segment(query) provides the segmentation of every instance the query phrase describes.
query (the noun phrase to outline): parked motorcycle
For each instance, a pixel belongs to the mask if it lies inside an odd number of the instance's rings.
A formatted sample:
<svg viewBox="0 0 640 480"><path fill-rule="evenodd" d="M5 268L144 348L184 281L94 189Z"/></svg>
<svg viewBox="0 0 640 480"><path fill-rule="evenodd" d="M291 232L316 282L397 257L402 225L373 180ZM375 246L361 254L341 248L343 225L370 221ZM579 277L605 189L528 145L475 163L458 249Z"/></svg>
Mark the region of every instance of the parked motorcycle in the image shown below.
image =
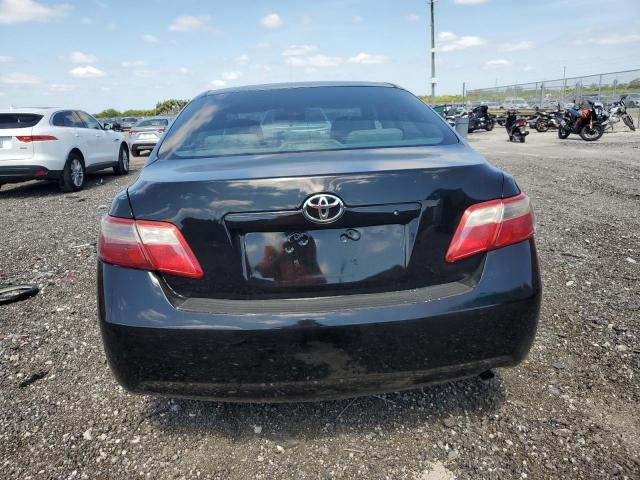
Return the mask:
<svg viewBox="0 0 640 480"><path fill-rule="evenodd" d="M586 141L595 141L601 138L604 132L604 127L603 123L606 121L603 116L604 112L599 112L594 102L590 100L585 100L589 108L572 108L566 109L558 130L558 138L565 139L571 134L579 134L582 139Z"/></svg>
<svg viewBox="0 0 640 480"><path fill-rule="evenodd" d="M536 106L536 112L531 116L527 120L529 127L534 129L539 132L546 132L551 128L555 129L558 128L560 120L559 118L562 114L562 112L548 112L540 110Z"/></svg>
<svg viewBox="0 0 640 480"><path fill-rule="evenodd" d="M484 104L473 109L469 115L469 123L468 132L470 133L478 129L485 129L486 131L490 131L494 128L495 124L495 120L488 112L488 107Z"/></svg>
<svg viewBox="0 0 640 480"><path fill-rule="evenodd" d="M509 136L509 141L518 141L521 143L525 143L525 138L529 133L526 129L526 120L522 118L518 118L516 111L511 111L507 113L505 124L505 127Z"/></svg>
<svg viewBox="0 0 640 480"><path fill-rule="evenodd" d="M631 131L635 131L636 128L634 124L633 119L627 111L627 107L625 101L628 95L622 95L619 101L612 103L609 109L610 114L609 119L609 124L611 127L612 132L613 130L613 125L621 120L625 123L625 124Z"/></svg>

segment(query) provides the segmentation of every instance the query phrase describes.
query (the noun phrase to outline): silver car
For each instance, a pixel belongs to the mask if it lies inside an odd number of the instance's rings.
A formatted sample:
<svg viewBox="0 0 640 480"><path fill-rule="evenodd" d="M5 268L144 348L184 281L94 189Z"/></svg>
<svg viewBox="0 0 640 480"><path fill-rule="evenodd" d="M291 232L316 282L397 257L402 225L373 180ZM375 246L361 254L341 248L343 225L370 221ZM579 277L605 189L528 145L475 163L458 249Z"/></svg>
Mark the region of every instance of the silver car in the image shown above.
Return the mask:
<svg viewBox="0 0 640 480"><path fill-rule="evenodd" d="M151 151L154 147L174 118L170 116L157 116L143 119L138 122L127 132L126 136L130 151L134 156L138 156L141 151Z"/></svg>

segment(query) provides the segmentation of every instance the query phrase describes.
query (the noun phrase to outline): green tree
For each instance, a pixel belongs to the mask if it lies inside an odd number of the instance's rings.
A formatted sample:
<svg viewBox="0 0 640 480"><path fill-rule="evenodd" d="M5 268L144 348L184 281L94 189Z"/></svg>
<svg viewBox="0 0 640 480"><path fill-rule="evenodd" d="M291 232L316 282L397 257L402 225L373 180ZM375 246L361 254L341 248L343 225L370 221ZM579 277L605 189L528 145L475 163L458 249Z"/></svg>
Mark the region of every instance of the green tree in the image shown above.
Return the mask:
<svg viewBox="0 0 640 480"><path fill-rule="evenodd" d="M157 103L155 109L155 115L174 115L180 112L180 111L188 102L188 100L178 99L171 99L163 101Z"/></svg>
<svg viewBox="0 0 640 480"><path fill-rule="evenodd" d="M631 89L636 90L640 90L640 78L636 78L636 79L631 80L628 85L628 88Z"/></svg>
<svg viewBox="0 0 640 480"><path fill-rule="evenodd" d="M121 116L121 112L112 108L107 109L101 112L94 115L95 117L100 118L109 118Z"/></svg>

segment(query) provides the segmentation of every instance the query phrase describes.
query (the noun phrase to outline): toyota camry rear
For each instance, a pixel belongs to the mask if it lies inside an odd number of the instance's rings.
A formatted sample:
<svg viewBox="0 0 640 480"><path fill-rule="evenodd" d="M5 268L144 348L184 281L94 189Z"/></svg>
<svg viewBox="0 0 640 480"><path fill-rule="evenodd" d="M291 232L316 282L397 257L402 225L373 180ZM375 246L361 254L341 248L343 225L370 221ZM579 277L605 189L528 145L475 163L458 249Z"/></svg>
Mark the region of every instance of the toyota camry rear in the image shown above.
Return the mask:
<svg viewBox="0 0 640 480"><path fill-rule="evenodd" d="M119 382L132 392L236 401L289 401L326 399L417 388L426 384L476 375L492 368L518 365L533 343L540 307L541 292L531 204L512 177L489 164L463 141L438 115L407 91L390 84L350 83L306 83L247 87L206 92L187 104L150 156L138 179L114 199L109 214L103 218L99 242L98 293L100 323L109 364Z"/></svg>

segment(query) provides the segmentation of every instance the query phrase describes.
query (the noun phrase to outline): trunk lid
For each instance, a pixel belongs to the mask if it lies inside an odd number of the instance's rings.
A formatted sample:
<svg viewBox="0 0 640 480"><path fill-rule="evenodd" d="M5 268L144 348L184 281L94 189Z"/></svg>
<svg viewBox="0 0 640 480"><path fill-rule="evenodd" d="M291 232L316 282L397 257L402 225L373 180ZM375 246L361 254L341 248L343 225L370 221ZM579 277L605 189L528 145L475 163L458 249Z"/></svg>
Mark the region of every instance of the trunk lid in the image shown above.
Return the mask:
<svg viewBox="0 0 640 480"><path fill-rule="evenodd" d="M167 221L177 225L206 273L203 279L191 279L162 275L166 283L176 294L187 297L222 298L288 298L356 293L396 291L471 279L482 262L481 255L450 264L443 258L463 211L471 204L501 196L503 175L464 144L443 146L354 150L212 158L205 160L152 160L128 191L133 214L136 219ZM302 213L303 204L314 194L330 194L344 202L344 214L333 223L315 223Z"/></svg>
<svg viewBox="0 0 640 480"><path fill-rule="evenodd" d="M29 142L19 141L17 137L28 137L32 135L32 127L42 119L43 115L31 114L9 113L0 113L0 161L23 160L32 158L34 153L34 147L33 142Z"/></svg>

